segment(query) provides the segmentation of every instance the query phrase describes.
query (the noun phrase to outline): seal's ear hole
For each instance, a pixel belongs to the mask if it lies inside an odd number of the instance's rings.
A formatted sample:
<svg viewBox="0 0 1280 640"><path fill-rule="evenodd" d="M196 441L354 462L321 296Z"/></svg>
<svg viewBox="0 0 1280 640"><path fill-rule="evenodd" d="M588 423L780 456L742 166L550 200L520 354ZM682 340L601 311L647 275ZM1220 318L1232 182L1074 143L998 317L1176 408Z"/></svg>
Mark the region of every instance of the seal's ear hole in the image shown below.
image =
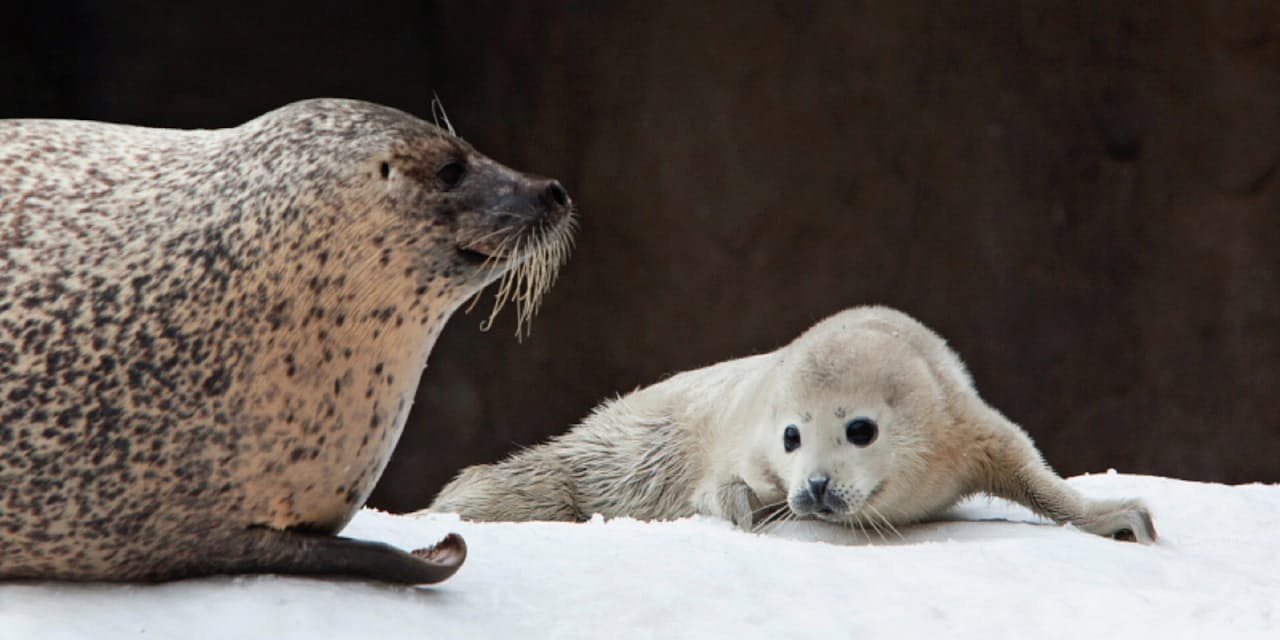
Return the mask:
<svg viewBox="0 0 1280 640"><path fill-rule="evenodd" d="M383 179L387 179L389 176L391 168L389 162L383 161L380 165L380 174Z"/></svg>
<svg viewBox="0 0 1280 640"><path fill-rule="evenodd" d="M801 443L801 438L798 428L794 425L789 425L785 428L783 441L784 445L784 450L789 453L799 448Z"/></svg>
<svg viewBox="0 0 1280 640"><path fill-rule="evenodd" d="M447 163L438 170L436 175L446 187L451 188L456 187L464 179L466 172L466 167L460 162L455 160Z"/></svg>

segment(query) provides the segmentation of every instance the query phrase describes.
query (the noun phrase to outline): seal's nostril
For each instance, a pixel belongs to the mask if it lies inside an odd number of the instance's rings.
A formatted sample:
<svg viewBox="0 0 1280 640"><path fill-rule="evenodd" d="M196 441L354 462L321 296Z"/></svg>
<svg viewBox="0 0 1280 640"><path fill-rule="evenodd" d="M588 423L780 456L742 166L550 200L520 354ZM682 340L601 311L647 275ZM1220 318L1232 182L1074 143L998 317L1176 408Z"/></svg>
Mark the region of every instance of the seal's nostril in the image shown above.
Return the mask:
<svg viewBox="0 0 1280 640"><path fill-rule="evenodd" d="M560 206L567 206L569 202L569 196L563 186L557 180L551 180L546 190L546 194L549 199Z"/></svg>

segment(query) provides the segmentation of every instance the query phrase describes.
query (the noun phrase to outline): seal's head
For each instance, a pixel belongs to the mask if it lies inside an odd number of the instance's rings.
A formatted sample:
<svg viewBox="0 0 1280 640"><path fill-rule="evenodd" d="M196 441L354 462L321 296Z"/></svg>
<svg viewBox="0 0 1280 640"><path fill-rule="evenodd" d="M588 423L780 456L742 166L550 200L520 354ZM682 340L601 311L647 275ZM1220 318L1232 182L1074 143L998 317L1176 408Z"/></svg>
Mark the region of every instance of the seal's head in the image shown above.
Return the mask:
<svg viewBox="0 0 1280 640"><path fill-rule="evenodd" d="M377 280L385 280L385 272L399 268L448 309L474 295L494 280L502 279L494 314L509 299L518 304L519 326L525 326L569 253L575 224L574 206L565 188L558 181L515 171L487 157L449 129L440 128L392 108L350 101L314 100L297 103L259 119L276 139L294 138L293 144L314 150L309 158L324 170L290 172L291 178L315 176L320 184L309 197L333 195L344 214L340 220L315 221L340 227L350 241L365 240L379 261Z"/></svg>
<svg viewBox="0 0 1280 640"><path fill-rule="evenodd" d="M814 517L844 524L874 524L885 521L884 509L894 509L894 495L918 491L911 484L923 475L925 458L934 440L927 429L937 422L943 394L926 361L909 344L887 331L846 323L839 315L815 326L786 349L779 365L782 383L772 414L770 459L786 490L788 507L799 517Z"/></svg>
<svg viewBox="0 0 1280 640"><path fill-rule="evenodd" d="M525 326L536 309L542 293L549 289L571 246L574 220L572 203L566 190L558 181L517 172L477 152L463 140L439 129L435 130L443 143L404 149L379 163L379 173L394 187L403 189L406 197L419 198L422 203L409 210L432 213L425 226L430 233L446 235L457 252L451 257L454 268L477 290L495 279L502 278L493 312L486 324L486 328L506 300L514 300L518 308L518 327ZM468 297L473 289L463 289Z"/></svg>

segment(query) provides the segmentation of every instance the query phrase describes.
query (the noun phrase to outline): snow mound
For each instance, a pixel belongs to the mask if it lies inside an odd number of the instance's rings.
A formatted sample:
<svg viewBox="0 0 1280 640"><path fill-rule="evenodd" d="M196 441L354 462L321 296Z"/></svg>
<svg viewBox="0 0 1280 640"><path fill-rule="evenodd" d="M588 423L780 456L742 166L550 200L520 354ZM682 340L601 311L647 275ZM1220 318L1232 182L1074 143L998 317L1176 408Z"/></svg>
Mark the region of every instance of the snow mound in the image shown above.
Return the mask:
<svg viewBox="0 0 1280 640"><path fill-rule="evenodd" d="M469 560L452 580L432 587L407 588L350 581L259 576L210 578L157 585L0 584L0 638L504 638L850 638L965 637L1073 638L1106 636L1134 638L1280 638L1280 486L1204 484L1152 477L1109 474L1077 477L1069 482L1090 497L1142 497L1153 511L1161 542L1153 546L1116 542L1043 522L1019 506L983 497L960 504L945 520L901 529L901 537L841 529L821 523L786 523L768 535L743 534L724 522L704 517L656 524L621 519L584 523L474 524L448 516L397 516L364 509L343 534L415 549L455 530L467 538Z"/></svg>

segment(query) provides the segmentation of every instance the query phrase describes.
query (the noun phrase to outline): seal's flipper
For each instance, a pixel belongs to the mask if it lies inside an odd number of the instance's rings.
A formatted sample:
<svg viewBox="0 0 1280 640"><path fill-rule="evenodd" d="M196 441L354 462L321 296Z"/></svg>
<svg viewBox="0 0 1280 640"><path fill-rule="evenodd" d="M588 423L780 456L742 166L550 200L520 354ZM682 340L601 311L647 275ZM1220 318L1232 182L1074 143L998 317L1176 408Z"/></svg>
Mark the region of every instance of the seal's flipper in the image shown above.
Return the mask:
<svg viewBox="0 0 1280 640"><path fill-rule="evenodd" d="M1049 469L1023 470L1019 477L1024 485L1009 497L1060 524L1070 524L1084 531L1112 539L1149 544L1155 543L1158 538L1149 510L1138 500L1092 500L1081 495Z"/></svg>
<svg viewBox="0 0 1280 640"><path fill-rule="evenodd" d="M1043 462L1039 454L1025 437L1019 440L999 441L998 445L987 449L987 471L985 479L978 490L1014 501L1060 524L1070 524L1084 531L1105 537L1148 544L1156 543L1158 537L1148 509L1138 500L1092 500L1080 494Z"/></svg>
<svg viewBox="0 0 1280 640"><path fill-rule="evenodd" d="M209 559L187 569L181 576L232 574L257 574L270 573L287 575L349 577L403 584L429 584L441 582L454 574L464 562L467 552L465 543L460 535L451 533L434 545L408 553L386 544L327 535L260 528L252 528L244 532L246 544L238 546L243 551L238 558L224 555Z"/></svg>
<svg viewBox="0 0 1280 640"><path fill-rule="evenodd" d="M1134 499L1127 500L1087 500L1085 516L1069 521L1072 525L1089 532L1119 540L1149 544L1155 543L1158 538L1150 513L1141 501Z"/></svg>
<svg viewBox="0 0 1280 640"><path fill-rule="evenodd" d="M719 515L731 521L741 530L749 532L753 531L755 525L754 514L761 506L759 500L744 481L740 479L720 486L717 492Z"/></svg>

